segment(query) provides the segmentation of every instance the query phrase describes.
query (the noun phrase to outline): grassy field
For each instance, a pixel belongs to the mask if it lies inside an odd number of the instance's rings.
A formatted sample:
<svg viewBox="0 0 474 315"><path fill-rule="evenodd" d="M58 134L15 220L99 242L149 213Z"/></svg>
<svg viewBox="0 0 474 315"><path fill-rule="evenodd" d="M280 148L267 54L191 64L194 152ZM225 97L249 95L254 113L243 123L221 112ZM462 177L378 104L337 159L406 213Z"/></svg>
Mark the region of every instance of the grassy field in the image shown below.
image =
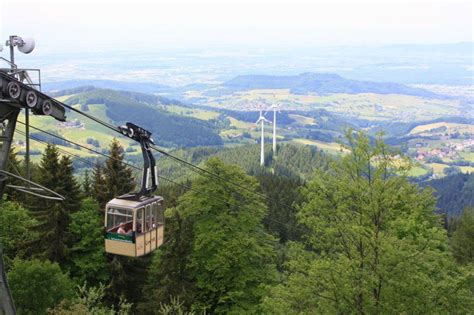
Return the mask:
<svg viewBox="0 0 474 315"><path fill-rule="evenodd" d="M407 175L412 177L416 177L425 175L427 172L427 170L421 167L417 166L415 166L409 170Z"/></svg>
<svg viewBox="0 0 474 315"><path fill-rule="evenodd" d="M448 167L448 165L440 163L427 163L426 165L431 168L433 169L433 173L439 176L444 176L443 170L447 167Z"/></svg>
<svg viewBox="0 0 474 315"><path fill-rule="evenodd" d="M439 122L440 123L435 123L417 126L410 131L409 135L418 135L422 136L439 135L445 135L446 133L450 135L456 133L461 133L459 134L467 133L474 134L474 125L466 124L455 123Z"/></svg>
<svg viewBox="0 0 474 315"><path fill-rule="evenodd" d="M313 118L300 115L294 114L289 114L288 116L296 121L298 124L303 125L315 125L315 119Z"/></svg>
<svg viewBox="0 0 474 315"><path fill-rule="evenodd" d="M327 95L308 94L304 95L293 94L287 89L274 89L272 90L251 90L216 96L206 96L201 93L188 93L194 97L205 98L200 103L221 108L240 109L246 110L256 109L257 105L263 103L270 104L275 102L285 109L294 109L305 110L319 108L324 108L332 112L354 117L372 120L385 120L418 121L460 114L459 100L448 100L430 99L413 96L394 94L374 94L370 93L352 94L346 94L342 93Z"/></svg>
<svg viewBox="0 0 474 315"><path fill-rule="evenodd" d="M459 153L460 156L467 161L474 162L474 152L470 152L464 151Z"/></svg>
<svg viewBox="0 0 474 315"><path fill-rule="evenodd" d="M125 148L129 147L134 141L120 136L107 128L73 112L67 112L67 118L68 122L78 121L82 123L82 127L76 127L68 126L49 117L32 115L30 118L30 125L50 132L57 133L62 137L88 147L99 151L103 148L107 148L115 137L121 144ZM89 109L87 113L102 120L109 121L106 115L105 105L99 104L93 104L88 106ZM59 148L82 157L94 156L90 151L83 149L80 150L73 147L66 147L58 146ZM25 149L23 136L16 134L15 139L16 143L15 147L20 151ZM34 140L31 140L31 151L38 150L42 152L44 149L44 145ZM87 138L99 141L100 148L95 147L87 143ZM18 130L24 131L24 127L20 124L16 125ZM30 134L36 134L40 132L30 128ZM20 122L24 122L24 116L20 115L18 119ZM32 160L36 161L36 156L32 156ZM23 140L23 144L18 143L19 140Z"/></svg>
<svg viewBox="0 0 474 315"><path fill-rule="evenodd" d="M474 167L468 166L460 166L461 171L464 173L474 173Z"/></svg>
<svg viewBox="0 0 474 315"><path fill-rule="evenodd" d="M401 95L348 94L318 95L313 94L305 95L292 95L289 90L255 90L208 98L215 106L222 107L230 106L235 109L235 104L240 102L244 106L249 106L254 101L278 102L283 108L287 106L300 109L324 108L333 112L361 118L383 120L403 117L408 120L427 119L445 115L448 111L451 115L458 110L456 101L450 100L433 100ZM49 117L31 116L31 125L46 130L59 133L62 137L99 151L107 148L113 139L117 138L125 149L131 146L134 141L121 137L108 129L73 112L67 112L68 122L79 121L80 125L71 125L63 124ZM277 130L279 143L286 138L295 143L315 146L331 155L339 155L348 150L341 150L340 144L333 142L326 142L302 138L298 131L299 126L315 125L315 119L303 115L292 114L288 115L296 121L291 130L286 128ZM251 122L245 122L228 116L231 127L220 131L220 135L227 146L252 144L260 137L260 131L258 126ZM433 135L437 132L452 134L457 132L474 134L474 126L470 125L440 122L440 123L422 125L411 130L410 135ZM192 117L203 120L215 119L221 114L216 111L197 109L174 105L167 105L162 108L179 115ZM102 104L90 104L87 113L105 121L109 121L106 112L106 106ZM80 150L74 147L64 147L58 146L62 149L82 157L89 157L94 155L86 150ZM430 163L426 166L433 168L433 172L438 176L444 176L443 170L449 165L441 163ZM426 174L427 170L417 165L409 172L409 176L421 176ZM443 140L422 140L428 143L428 147L439 147L447 144ZM467 151L459 152L459 156L468 161L474 161L474 152ZM23 136L15 135L17 151L25 149ZM31 150L43 152L45 146L41 144L31 140ZM272 139L271 126L266 124L265 137ZM97 140L99 144L99 149L87 143L87 139ZM474 172L474 167L461 167L462 172ZM32 160L38 162L42 155L33 155ZM242 138L243 132L248 132L251 138ZM420 140L414 139L408 146L413 146ZM433 129L445 127L446 131L433 131ZM203 96L189 92L188 96L199 97ZM140 154L139 147L134 147L137 151L129 154ZM67 99L70 95L57 98L62 101ZM23 126L18 125L18 129L24 130ZM23 122L23 114L18 119ZM17 141L23 139L23 145ZM442 162L453 162L451 159ZM462 140L452 140L453 143Z"/></svg>
<svg viewBox="0 0 474 315"><path fill-rule="evenodd" d="M254 123L245 122L234 118L232 117L228 117L229 120L231 125L232 126L237 128L240 129L250 130L256 128L256 124Z"/></svg>
<svg viewBox="0 0 474 315"><path fill-rule="evenodd" d="M173 113L179 114L184 116L188 116L203 120L208 120L217 118L220 114L220 113L214 111L210 111L199 109L192 109L185 107L174 105L167 105L163 107L166 110Z"/></svg>
<svg viewBox="0 0 474 315"><path fill-rule="evenodd" d="M329 143L315 140L312 140L297 138L292 140L292 142L298 143L302 144L315 146L323 151L333 155L339 155L344 152L347 152L347 149L342 148L340 144L338 143L333 142Z"/></svg>

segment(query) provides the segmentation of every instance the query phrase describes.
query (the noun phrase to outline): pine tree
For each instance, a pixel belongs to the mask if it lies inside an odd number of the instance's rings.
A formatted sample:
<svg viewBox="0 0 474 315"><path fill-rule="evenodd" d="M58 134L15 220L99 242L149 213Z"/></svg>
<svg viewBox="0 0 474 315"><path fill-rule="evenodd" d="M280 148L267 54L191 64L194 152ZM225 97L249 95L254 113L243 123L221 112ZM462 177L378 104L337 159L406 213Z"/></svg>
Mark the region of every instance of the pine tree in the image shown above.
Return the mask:
<svg viewBox="0 0 474 315"><path fill-rule="evenodd" d="M105 205L109 200L107 196L107 191L104 173L104 167L98 162L93 169L91 190L93 198L98 202L101 209L105 209Z"/></svg>
<svg viewBox="0 0 474 315"><path fill-rule="evenodd" d="M71 240L68 232L68 228L70 223L70 214L78 211L80 205L81 193L78 185L73 175L73 170L72 163L69 157L62 157L60 160L58 152L54 145L48 145L45 150L40 165L38 177L37 181L44 186L57 192L66 198L62 202L43 199L37 199L35 205L31 205L34 214L39 223L37 227L39 234L39 243L37 247L37 253L42 257L62 264L66 262L68 257L68 249L71 245Z"/></svg>
<svg viewBox="0 0 474 315"><path fill-rule="evenodd" d="M107 159L104 171L105 179L105 185L107 190L107 197L109 201L114 198L127 193L132 192L135 186L135 182L132 170L127 166L122 163L124 159L124 151L119 142L115 138L110 145L110 157L111 158Z"/></svg>
<svg viewBox="0 0 474 315"><path fill-rule="evenodd" d="M89 170L86 170L84 174L84 179L82 183L82 189L85 197L88 198L92 197L92 186L91 181L90 174Z"/></svg>
<svg viewBox="0 0 474 315"><path fill-rule="evenodd" d="M38 243L35 247L35 253L44 258L56 260L61 255L61 259L65 254L65 244L62 235L62 230L61 225L69 223L66 215L55 201L39 198L27 206L28 209L33 210L32 213L39 223L36 229L39 234L39 239ZM39 171L37 175L36 182L56 192L58 182L59 160L59 156L56 146L48 144L46 147L40 162Z"/></svg>
<svg viewBox="0 0 474 315"><path fill-rule="evenodd" d="M454 256L459 263L464 264L474 263L474 213L473 209L469 208L465 208L463 213L461 217L457 220L456 229L453 233L450 242L451 247Z"/></svg>
<svg viewBox="0 0 474 315"><path fill-rule="evenodd" d="M57 149L55 145L49 144L46 147L41 160L39 169L40 173L37 181L42 185L51 189L57 186L58 173L59 169L59 154Z"/></svg>
<svg viewBox="0 0 474 315"><path fill-rule="evenodd" d="M75 178L73 174L74 170L72 164L72 162L69 156L62 156L59 163L58 174L57 192L62 195L66 199L59 204L70 214L79 210L81 204L82 194L80 186Z"/></svg>
<svg viewBox="0 0 474 315"><path fill-rule="evenodd" d="M11 173L20 176L24 176L23 172L22 163L18 159L18 155L14 147L15 146L11 146L9 153L8 161L6 170ZM19 192L13 188L5 187L5 193L7 197L7 200L16 201L21 202L24 198L24 193ZM10 176L7 183L11 185L17 185L21 186L26 184L20 180L16 179Z"/></svg>
<svg viewBox="0 0 474 315"><path fill-rule="evenodd" d="M147 272L147 268L150 260L148 256L139 260L127 258L129 257L108 256L111 269L111 281L109 285L108 300L117 304L124 295L129 302L136 302L141 296L141 289L145 282ZM105 204L112 199L133 191L135 184L133 174L131 169L123 163L124 159L124 151L119 142L115 139L111 142L109 156L111 157L106 160L105 166L102 171L104 181L101 183L99 178L99 185L93 185L96 192L97 198L103 208L105 208ZM96 176L98 173L93 175L95 180ZM101 187L106 187L102 191Z"/></svg>
<svg viewBox="0 0 474 315"><path fill-rule="evenodd" d="M261 173L256 176L264 192L268 197L268 213L264 220L265 227L274 235L278 235L281 243L285 243L289 241L300 239L300 234L296 216L298 203L301 202L300 188L303 182L298 178L294 178L273 175L268 173Z"/></svg>

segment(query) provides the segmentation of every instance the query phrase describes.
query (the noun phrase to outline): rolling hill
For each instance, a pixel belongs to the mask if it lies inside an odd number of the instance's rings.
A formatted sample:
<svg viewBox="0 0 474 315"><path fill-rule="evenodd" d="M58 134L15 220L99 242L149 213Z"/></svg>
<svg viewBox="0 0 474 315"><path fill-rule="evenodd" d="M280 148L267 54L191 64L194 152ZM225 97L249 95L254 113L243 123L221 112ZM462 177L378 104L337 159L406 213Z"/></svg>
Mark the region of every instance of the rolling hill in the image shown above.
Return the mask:
<svg viewBox="0 0 474 315"><path fill-rule="evenodd" d="M93 89L67 98L65 102L71 105L81 105L82 110L87 111L96 104L105 104L107 118L119 125L129 121L149 129L153 133L156 144L167 146L183 146L188 147L208 145L220 145L223 143L217 132L216 127L210 122L190 117L186 117L174 114L164 110L159 105L169 104L173 102L162 97L139 93L118 91L102 89Z"/></svg>
<svg viewBox="0 0 474 315"><path fill-rule="evenodd" d="M235 90L274 89L290 89L291 93L296 94L306 94L312 92L320 94L345 93L350 94L368 93L381 94L399 94L433 98L445 98L432 92L418 88L413 88L400 84L350 80L344 78L336 74L326 73L312 73L308 72L297 75L283 76L261 75L246 75L238 76L224 83L223 86L230 89Z"/></svg>

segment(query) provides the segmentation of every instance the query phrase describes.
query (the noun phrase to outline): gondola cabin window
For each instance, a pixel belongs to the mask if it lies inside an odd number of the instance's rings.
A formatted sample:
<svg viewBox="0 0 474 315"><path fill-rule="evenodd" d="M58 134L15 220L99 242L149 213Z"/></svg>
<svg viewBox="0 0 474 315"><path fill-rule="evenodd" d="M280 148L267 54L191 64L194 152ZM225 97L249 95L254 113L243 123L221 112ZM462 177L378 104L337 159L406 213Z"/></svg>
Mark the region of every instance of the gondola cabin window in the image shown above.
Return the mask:
<svg viewBox="0 0 474 315"><path fill-rule="evenodd" d="M154 196L141 200L131 200L116 198L107 203L105 223L106 229L105 246L106 252L114 254L136 257L145 255L155 250L163 244L164 236L164 229L163 198L159 196Z"/></svg>
<svg viewBox="0 0 474 315"><path fill-rule="evenodd" d="M131 231L133 224L133 211L126 209L113 208L109 208L107 212L107 231L116 233L121 223L125 223L125 231Z"/></svg>

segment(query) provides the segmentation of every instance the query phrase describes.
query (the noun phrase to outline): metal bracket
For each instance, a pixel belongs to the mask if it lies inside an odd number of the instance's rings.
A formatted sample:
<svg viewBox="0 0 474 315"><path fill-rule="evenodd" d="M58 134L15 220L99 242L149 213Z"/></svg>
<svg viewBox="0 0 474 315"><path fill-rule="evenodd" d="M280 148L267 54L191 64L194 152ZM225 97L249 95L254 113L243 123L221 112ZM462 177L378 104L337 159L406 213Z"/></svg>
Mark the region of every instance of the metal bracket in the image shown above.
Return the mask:
<svg viewBox="0 0 474 315"><path fill-rule="evenodd" d="M32 186L25 186L11 185L7 184L6 186L19 191L36 196L42 198L50 200L64 201L66 198L58 193L46 187L22 177L6 171L0 169L0 182L5 181L8 177L12 177L25 182ZM46 192L51 194L55 196L48 196L39 193L41 192Z"/></svg>
<svg viewBox="0 0 474 315"><path fill-rule="evenodd" d="M158 176L155 159L151 149L150 145L155 143L151 137L152 133L132 123L127 122L125 126L118 127L123 134L132 139L139 142L141 147L144 162L142 178L140 191L133 193L118 197L122 199L138 200L143 197L151 196L158 186Z"/></svg>

